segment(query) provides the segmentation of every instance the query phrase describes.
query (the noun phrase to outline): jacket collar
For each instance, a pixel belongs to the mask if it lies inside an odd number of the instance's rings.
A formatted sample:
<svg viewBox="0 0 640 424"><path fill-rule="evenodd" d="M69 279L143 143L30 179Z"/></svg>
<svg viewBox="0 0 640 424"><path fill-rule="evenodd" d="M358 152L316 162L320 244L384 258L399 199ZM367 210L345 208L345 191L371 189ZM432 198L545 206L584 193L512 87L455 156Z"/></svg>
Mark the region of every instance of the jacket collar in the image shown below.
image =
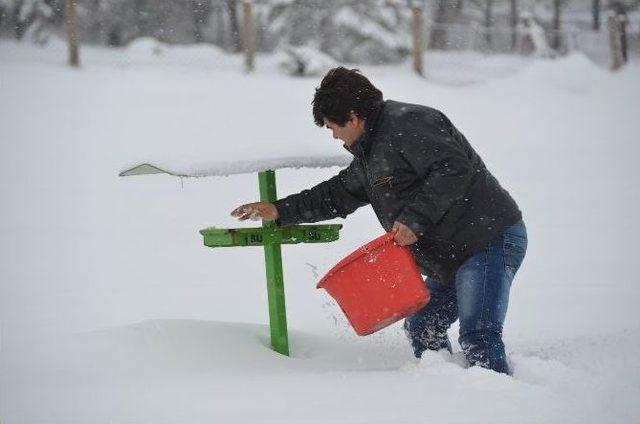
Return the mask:
<svg viewBox="0 0 640 424"><path fill-rule="evenodd" d="M384 109L386 101L382 101L380 105L365 121L365 128L362 134L351 147L344 145L345 149L357 157L362 157L370 150L371 140L378 129L380 118Z"/></svg>

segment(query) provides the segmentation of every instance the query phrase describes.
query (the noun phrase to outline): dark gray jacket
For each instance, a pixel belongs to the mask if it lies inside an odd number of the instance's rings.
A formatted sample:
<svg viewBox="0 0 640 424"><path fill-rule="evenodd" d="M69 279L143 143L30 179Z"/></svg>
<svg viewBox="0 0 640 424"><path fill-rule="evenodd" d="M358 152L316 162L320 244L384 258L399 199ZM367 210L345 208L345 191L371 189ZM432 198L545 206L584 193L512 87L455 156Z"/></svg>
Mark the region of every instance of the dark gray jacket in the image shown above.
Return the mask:
<svg viewBox="0 0 640 424"><path fill-rule="evenodd" d="M482 160L468 142L443 113L429 107L386 100L367 121L365 131L359 140L349 149L355 157L350 165L332 178L313 187L275 202L280 216L278 221L280 225L322 221L338 217L345 217L360 207L370 203L385 230L389 232L396 220L410 227L418 237L418 242L411 246L415 258L425 274L446 283L450 281L458 267L469 257L481 250L504 230L521 219L521 213L515 202L486 168Z"/></svg>

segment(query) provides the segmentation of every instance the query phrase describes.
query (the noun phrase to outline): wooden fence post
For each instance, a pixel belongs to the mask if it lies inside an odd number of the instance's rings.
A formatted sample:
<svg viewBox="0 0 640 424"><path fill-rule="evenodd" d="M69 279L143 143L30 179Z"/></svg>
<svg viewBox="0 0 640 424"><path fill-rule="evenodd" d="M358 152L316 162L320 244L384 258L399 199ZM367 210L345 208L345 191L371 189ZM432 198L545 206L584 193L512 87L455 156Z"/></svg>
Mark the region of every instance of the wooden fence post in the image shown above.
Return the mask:
<svg viewBox="0 0 640 424"><path fill-rule="evenodd" d="M251 2L247 0L243 0L242 4L243 8L243 29L242 36L243 48L245 56L245 67L247 72L251 72L254 70L255 62L255 38Z"/></svg>
<svg viewBox="0 0 640 424"><path fill-rule="evenodd" d="M76 0L65 0L65 23L67 36L69 57L69 63L71 67L79 67L79 53L77 29L76 4Z"/></svg>
<svg viewBox="0 0 640 424"><path fill-rule="evenodd" d="M423 20L422 7L415 4L412 7L412 13L413 17L412 22L413 48L413 68L416 73L421 76L424 76L423 65Z"/></svg>
<svg viewBox="0 0 640 424"><path fill-rule="evenodd" d="M608 16L608 25L609 37L611 56L611 69L615 71L619 69L622 65L623 60L622 47L621 33L620 28L620 23L618 17L613 13Z"/></svg>

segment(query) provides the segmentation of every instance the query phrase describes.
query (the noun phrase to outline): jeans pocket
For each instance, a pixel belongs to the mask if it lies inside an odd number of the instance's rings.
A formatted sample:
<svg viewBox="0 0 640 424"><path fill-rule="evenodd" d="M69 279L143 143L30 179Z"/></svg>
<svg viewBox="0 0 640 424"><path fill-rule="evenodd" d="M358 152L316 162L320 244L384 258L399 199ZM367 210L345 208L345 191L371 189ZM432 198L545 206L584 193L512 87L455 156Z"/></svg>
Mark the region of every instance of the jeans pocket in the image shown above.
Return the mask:
<svg viewBox="0 0 640 424"><path fill-rule="evenodd" d="M513 277L521 265L527 250L527 241L526 232L524 236L506 232L503 235L503 253L505 268L511 278Z"/></svg>

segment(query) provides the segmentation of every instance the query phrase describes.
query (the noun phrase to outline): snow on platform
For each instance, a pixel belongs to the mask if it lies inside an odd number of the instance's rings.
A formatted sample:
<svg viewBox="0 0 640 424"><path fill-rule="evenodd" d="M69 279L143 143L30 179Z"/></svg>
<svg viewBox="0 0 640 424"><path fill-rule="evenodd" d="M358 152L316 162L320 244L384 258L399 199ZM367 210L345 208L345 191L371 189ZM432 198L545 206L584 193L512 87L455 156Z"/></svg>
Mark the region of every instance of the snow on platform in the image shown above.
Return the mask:
<svg viewBox="0 0 640 424"><path fill-rule="evenodd" d="M351 156L334 156L318 157L300 156L302 157L262 158L254 161L246 160L241 160L234 162L209 162L198 165L191 163L177 164L171 160L167 160L165 165L160 161L149 163L144 163L130 167L125 167L118 176L133 176L137 175L166 174L179 177L195 177L226 176L235 174L254 173L263 171L290 168L296 169L305 168L320 168L345 167L351 162Z"/></svg>

